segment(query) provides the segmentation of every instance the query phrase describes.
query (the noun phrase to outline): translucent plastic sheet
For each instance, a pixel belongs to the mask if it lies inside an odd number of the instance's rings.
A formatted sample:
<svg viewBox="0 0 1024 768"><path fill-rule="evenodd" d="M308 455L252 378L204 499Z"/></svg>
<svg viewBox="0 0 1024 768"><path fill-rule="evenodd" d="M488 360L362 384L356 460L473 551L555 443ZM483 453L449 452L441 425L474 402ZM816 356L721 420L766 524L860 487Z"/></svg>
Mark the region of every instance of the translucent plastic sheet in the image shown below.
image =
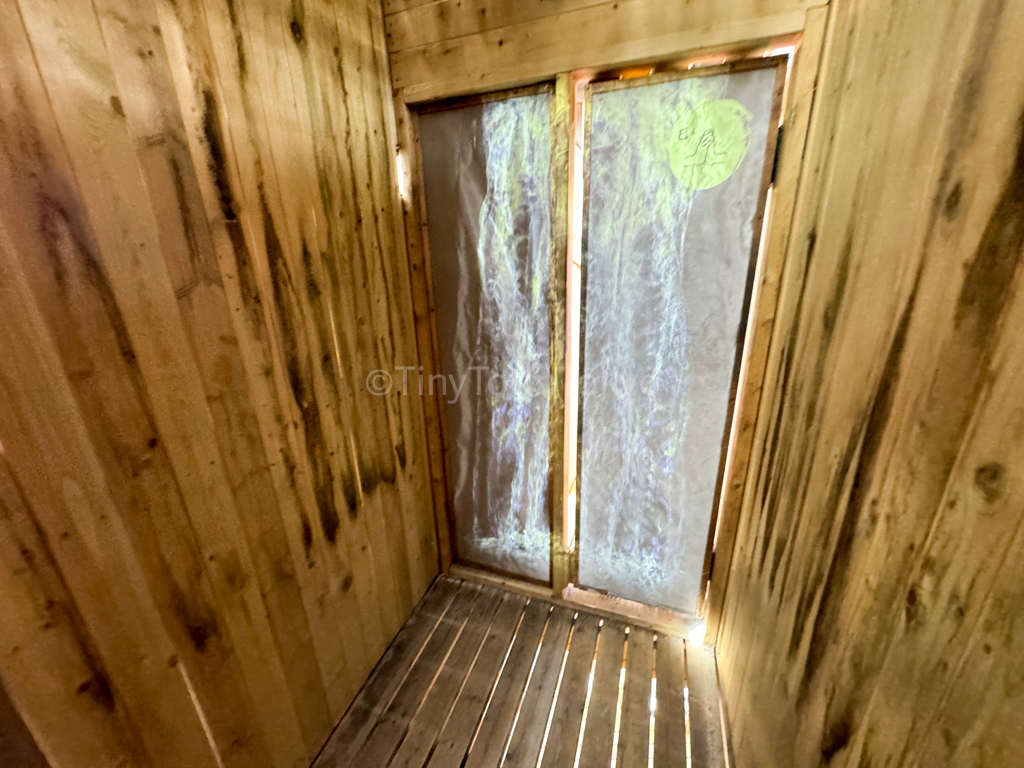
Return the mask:
<svg viewBox="0 0 1024 768"><path fill-rule="evenodd" d="M546 581L550 570L550 531L547 501L549 395L549 325L547 296L551 241L550 202L550 96L547 92L421 115L420 130L438 339L444 374L447 437L451 455L458 554L462 560Z"/></svg>
<svg viewBox="0 0 1024 768"><path fill-rule="evenodd" d="M588 157L590 178L585 245L584 365L581 384L580 583L651 604L664 604L690 613L696 609L738 347L745 318L741 317L751 264L752 224L756 212L773 103L776 67L593 93Z"/></svg>

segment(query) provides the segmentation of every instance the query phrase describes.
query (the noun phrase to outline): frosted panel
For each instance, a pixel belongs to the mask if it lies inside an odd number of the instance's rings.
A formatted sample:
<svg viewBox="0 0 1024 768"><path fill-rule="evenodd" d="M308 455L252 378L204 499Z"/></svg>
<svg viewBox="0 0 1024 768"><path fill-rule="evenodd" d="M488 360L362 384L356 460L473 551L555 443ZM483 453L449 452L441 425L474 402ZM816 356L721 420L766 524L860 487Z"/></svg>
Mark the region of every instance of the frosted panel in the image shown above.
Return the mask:
<svg viewBox="0 0 1024 768"><path fill-rule="evenodd" d="M459 559L544 581L549 580L550 548L547 496L549 392L549 326L547 296L551 241L550 202L550 95L539 94L421 115L420 128L438 339L447 389L445 403Z"/></svg>
<svg viewBox="0 0 1024 768"><path fill-rule="evenodd" d="M751 259L752 223L756 212L772 108L776 68L593 93L588 157L590 178L585 247L584 367L581 386L580 583L644 602L695 612L711 517Z"/></svg>

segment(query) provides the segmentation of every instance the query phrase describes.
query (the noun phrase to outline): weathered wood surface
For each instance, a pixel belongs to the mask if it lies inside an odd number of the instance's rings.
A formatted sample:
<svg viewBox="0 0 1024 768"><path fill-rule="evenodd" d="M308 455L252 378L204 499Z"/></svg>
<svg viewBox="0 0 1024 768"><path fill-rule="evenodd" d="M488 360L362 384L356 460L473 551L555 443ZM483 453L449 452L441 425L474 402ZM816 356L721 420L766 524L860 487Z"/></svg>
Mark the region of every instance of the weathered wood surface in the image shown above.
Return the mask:
<svg viewBox="0 0 1024 768"><path fill-rule="evenodd" d="M385 2L387 38L395 89L403 89L407 101L425 100L474 91L505 87L548 78L574 69L613 66L680 54L688 51L773 37L800 31L806 9L826 3L815 0L733 0L729 2L698 0L682 3L671 0L525 0L513 3L502 0L441 0L429 3L405 2Z"/></svg>
<svg viewBox="0 0 1024 768"><path fill-rule="evenodd" d="M814 103L828 7L820 6L808 10L804 29L796 48L788 79L782 123L777 140L776 165L769 206L766 211L767 225L762 236L743 348L744 354L737 387L733 418L711 546L707 556L713 558L716 577L708 582L702 608L709 636L717 635L743 499L745 480L749 469L757 418L796 200L805 164L805 151L811 110ZM712 568L709 561L704 569L706 578Z"/></svg>
<svg viewBox="0 0 1024 768"><path fill-rule="evenodd" d="M607 768L616 749L615 764L624 768L649 768L671 768L686 764L687 724L684 689L690 685L691 703L703 713L717 712L719 704L713 650L704 648L695 663L693 680L686 678L687 647L682 639L626 625L491 587L441 577L417 609L371 677L318 760L314 768L342 768L369 765L385 768L440 768L516 766L573 766L580 755L579 765ZM698 730L690 729L695 768L725 768L722 733L718 716L697 718ZM652 713L652 677L664 675L664 685L653 686L655 707ZM654 734L651 730L652 715L658 717Z"/></svg>
<svg viewBox="0 0 1024 768"><path fill-rule="evenodd" d="M31 734L4 690L0 686L0 752L11 765L20 768L46 768L48 764Z"/></svg>
<svg viewBox="0 0 1024 768"><path fill-rule="evenodd" d="M53 0L25 0L0 7L0 292L4 297L2 415L4 540L0 678L45 754L62 766L143 765L307 766L437 571L437 548L423 406L419 397L371 396L364 385L369 371L418 364L409 273L393 157L397 135L387 71L383 16L377 3L189 0L108 0L69 8Z"/></svg>
<svg viewBox="0 0 1024 768"><path fill-rule="evenodd" d="M805 766L1016 766L1024 743L1020 698L1021 504L1021 332L1020 262L1024 249L1023 55L1015 42L1024 32L1024 7L985 0L941 6L920 1L894 6L836 0L830 13L793 226L718 641L719 658L737 764L746 768L801 768Z"/></svg>
<svg viewBox="0 0 1024 768"><path fill-rule="evenodd" d="M679 638L659 634L655 657L657 680L657 707L655 715L655 762L660 765L671 765L673 760L681 764L686 753L686 678L685 643Z"/></svg>

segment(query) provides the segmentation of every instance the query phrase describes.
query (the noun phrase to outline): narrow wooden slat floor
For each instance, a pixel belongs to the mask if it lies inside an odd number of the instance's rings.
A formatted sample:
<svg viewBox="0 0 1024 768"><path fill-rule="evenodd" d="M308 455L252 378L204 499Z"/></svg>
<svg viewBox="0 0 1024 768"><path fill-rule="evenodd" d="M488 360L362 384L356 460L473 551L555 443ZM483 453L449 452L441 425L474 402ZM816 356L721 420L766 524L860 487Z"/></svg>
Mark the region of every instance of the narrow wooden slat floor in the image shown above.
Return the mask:
<svg viewBox="0 0 1024 768"><path fill-rule="evenodd" d="M315 764L319 768L725 768L725 761L713 651L688 645L683 640L498 589L442 577L435 582L372 673Z"/></svg>

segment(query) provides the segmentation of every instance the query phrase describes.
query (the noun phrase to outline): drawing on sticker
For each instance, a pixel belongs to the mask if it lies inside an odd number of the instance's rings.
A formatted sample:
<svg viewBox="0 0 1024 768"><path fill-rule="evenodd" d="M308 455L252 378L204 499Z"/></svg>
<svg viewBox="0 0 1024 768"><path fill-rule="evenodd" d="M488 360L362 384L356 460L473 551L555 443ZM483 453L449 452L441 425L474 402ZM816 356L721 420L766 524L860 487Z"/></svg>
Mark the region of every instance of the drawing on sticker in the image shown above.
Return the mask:
<svg viewBox="0 0 1024 768"><path fill-rule="evenodd" d="M694 190L706 189L719 185L731 176L746 155L749 147L751 113L740 103L730 98L705 103L687 110L674 124L671 135L670 162L673 173L684 185Z"/></svg>

